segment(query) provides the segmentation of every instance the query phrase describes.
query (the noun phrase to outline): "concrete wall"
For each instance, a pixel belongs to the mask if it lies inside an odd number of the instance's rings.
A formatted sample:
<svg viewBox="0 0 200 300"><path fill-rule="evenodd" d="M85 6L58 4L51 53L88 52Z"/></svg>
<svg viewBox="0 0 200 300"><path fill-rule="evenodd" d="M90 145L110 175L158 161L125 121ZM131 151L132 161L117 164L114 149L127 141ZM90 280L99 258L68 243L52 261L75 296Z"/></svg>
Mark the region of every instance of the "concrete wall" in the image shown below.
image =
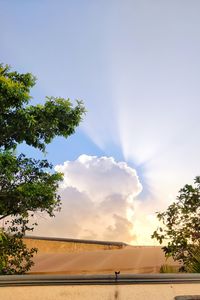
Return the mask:
<svg viewBox="0 0 200 300"><path fill-rule="evenodd" d="M200 295L200 283L194 284L144 284L122 285L107 285L109 286L101 285L93 286L89 285L81 286L43 286L9 287L0 287L0 295L1 299L8 300L54 300L82 300L80 299L89 300L159 300L173 300L175 296L186 295Z"/></svg>

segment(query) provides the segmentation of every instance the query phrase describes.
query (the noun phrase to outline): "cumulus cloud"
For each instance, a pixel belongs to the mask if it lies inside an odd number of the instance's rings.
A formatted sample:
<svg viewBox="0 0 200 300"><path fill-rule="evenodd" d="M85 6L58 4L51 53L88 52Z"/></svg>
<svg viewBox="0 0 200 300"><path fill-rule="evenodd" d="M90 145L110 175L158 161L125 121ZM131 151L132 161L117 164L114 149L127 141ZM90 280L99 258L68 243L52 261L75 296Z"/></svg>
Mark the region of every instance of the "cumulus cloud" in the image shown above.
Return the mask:
<svg viewBox="0 0 200 300"><path fill-rule="evenodd" d="M95 197L95 199L101 199L108 196L112 194L129 195L136 195L140 192L141 188L141 184L140 184L135 170L129 167L126 163L122 162L115 162L114 158L110 157L99 157L85 155L81 155L76 161L68 161L61 165L56 166L56 170L64 173L65 177L63 187L75 186L80 192L86 191L90 197Z"/></svg>
<svg viewBox="0 0 200 300"><path fill-rule="evenodd" d="M37 231L42 235L77 238L105 240L110 240L130 242L135 239L133 224L129 219L128 215L133 209L134 198L141 192L142 188L135 170L127 165L125 162L117 162L111 157L101 157L82 155L75 161L67 161L61 165L57 165L55 169L64 174L64 181L61 183L59 192L62 200L62 209L55 219L41 221Z"/></svg>
<svg viewBox="0 0 200 300"><path fill-rule="evenodd" d="M119 216L121 215L114 214L113 217L114 221L114 225L109 225L106 229L104 233L104 235L108 240L112 240L114 236L115 237L121 241L126 241L130 242L135 239L136 235L134 234L133 233L133 224L124 217Z"/></svg>

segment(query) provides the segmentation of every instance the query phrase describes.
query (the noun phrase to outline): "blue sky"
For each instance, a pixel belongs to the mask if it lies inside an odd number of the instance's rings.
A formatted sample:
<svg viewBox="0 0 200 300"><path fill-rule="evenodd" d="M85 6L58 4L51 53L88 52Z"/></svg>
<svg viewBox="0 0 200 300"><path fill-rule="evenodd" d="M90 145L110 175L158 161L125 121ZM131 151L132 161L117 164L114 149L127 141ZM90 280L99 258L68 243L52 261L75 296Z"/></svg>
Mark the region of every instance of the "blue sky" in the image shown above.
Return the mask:
<svg viewBox="0 0 200 300"><path fill-rule="evenodd" d="M0 0L1 62L10 64L15 69L22 72L31 72L39 78L32 92L34 103L42 102L46 96L61 96L72 100L80 99L84 101L87 111L85 118L75 135L66 140L58 137L48 148L46 157L56 165L75 160L82 154L112 157L117 161L123 161L136 170L144 191L138 195L141 210L146 210L150 217L157 209L166 207L175 196L182 185L193 180L199 173L200 162L199 158L200 148L199 134L200 60L200 20L199 15L200 1L168 0L112 1L62 0L56 1L34 0ZM23 145L18 150L41 158L40 153Z"/></svg>

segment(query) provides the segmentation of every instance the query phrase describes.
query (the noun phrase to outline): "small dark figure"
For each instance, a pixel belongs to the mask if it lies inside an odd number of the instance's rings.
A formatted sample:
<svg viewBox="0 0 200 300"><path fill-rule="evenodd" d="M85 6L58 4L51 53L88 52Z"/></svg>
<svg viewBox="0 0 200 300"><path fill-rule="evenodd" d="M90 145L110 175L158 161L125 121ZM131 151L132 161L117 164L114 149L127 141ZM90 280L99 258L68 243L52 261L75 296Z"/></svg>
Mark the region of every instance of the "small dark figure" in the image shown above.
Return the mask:
<svg viewBox="0 0 200 300"><path fill-rule="evenodd" d="M117 281L118 280L118 276L120 273L120 271L115 271L115 280Z"/></svg>

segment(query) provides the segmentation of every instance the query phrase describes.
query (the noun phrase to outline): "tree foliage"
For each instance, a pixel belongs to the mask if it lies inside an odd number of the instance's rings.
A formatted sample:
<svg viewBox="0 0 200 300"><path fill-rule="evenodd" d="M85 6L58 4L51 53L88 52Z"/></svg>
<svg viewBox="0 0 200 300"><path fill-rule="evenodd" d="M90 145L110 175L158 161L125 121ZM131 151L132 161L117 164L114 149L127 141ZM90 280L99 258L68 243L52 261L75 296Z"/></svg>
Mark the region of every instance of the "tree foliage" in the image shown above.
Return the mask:
<svg viewBox="0 0 200 300"><path fill-rule="evenodd" d="M187 272L192 273L200 273L200 247L195 247L190 253L191 258L189 262L187 264L185 268Z"/></svg>
<svg viewBox="0 0 200 300"><path fill-rule="evenodd" d="M77 105L73 108L72 104L69 99L51 97L47 97L44 105L28 105L31 99L30 90L35 84L36 79L31 73L21 74L17 72L11 72L9 66L0 65L0 143L0 147L6 149L11 149L16 147L18 143L25 141L27 144L40 149L41 150L45 150L45 145L51 142L55 136L60 136L67 137L73 133L80 122L85 111L82 101L77 101Z"/></svg>
<svg viewBox="0 0 200 300"><path fill-rule="evenodd" d="M194 254L200 246L200 178L199 176L195 178L193 185L186 184L179 192L177 200L170 205L165 212L161 212L157 213L157 217L161 223L160 227L153 233L152 237L158 240L160 244L167 241L167 245L162 247L165 253L166 257L171 256L175 260L180 262L182 266L180 270L187 270L188 265L190 265L192 260L193 260Z"/></svg>
<svg viewBox="0 0 200 300"><path fill-rule="evenodd" d="M56 211L60 209L60 199L57 194L57 190L59 182L62 178L62 174L56 172L52 172L52 165L46 160L36 160L32 158L27 158L24 154L16 155L16 149L18 144L23 142L41 150L45 151L46 144L50 143L54 137L59 136L67 137L73 133L80 122L85 111L83 103L78 101L74 108L69 99L51 97L47 97L43 105L30 105L30 90L34 85L36 81L35 77L31 73L21 74L15 71L13 73L8 66L0 65L0 219L2 226L0 233L0 274L22 274L31 268L33 263L31 259L36 249L28 249L23 242L22 238L26 232L34 229L36 222L29 222L33 218L35 213L46 213L52 217Z"/></svg>
<svg viewBox="0 0 200 300"><path fill-rule="evenodd" d="M31 214L32 215L36 212L45 212L52 216L54 215L54 211L60 209L60 199L56 192L58 187L58 183L62 178L62 174L56 173L51 174L49 170L53 166L46 160L36 160L31 158L27 158L22 154L17 157L9 152L0 152L0 220L10 216L14 217L14 220L10 221L12 224L11 231L16 232L18 228L14 225L21 225L20 231L23 232L33 228L27 228L27 222Z"/></svg>
<svg viewBox="0 0 200 300"><path fill-rule="evenodd" d="M3 231L5 230L1 230L0 235L0 258L1 256L0 265L0 275L4 275L23 274L27 272L31 267L34 264L32 260L33 256L37 251L37 249L35 248L28 249L25 243L23 242L22 235L11 234L8 232Z"/></svg>

